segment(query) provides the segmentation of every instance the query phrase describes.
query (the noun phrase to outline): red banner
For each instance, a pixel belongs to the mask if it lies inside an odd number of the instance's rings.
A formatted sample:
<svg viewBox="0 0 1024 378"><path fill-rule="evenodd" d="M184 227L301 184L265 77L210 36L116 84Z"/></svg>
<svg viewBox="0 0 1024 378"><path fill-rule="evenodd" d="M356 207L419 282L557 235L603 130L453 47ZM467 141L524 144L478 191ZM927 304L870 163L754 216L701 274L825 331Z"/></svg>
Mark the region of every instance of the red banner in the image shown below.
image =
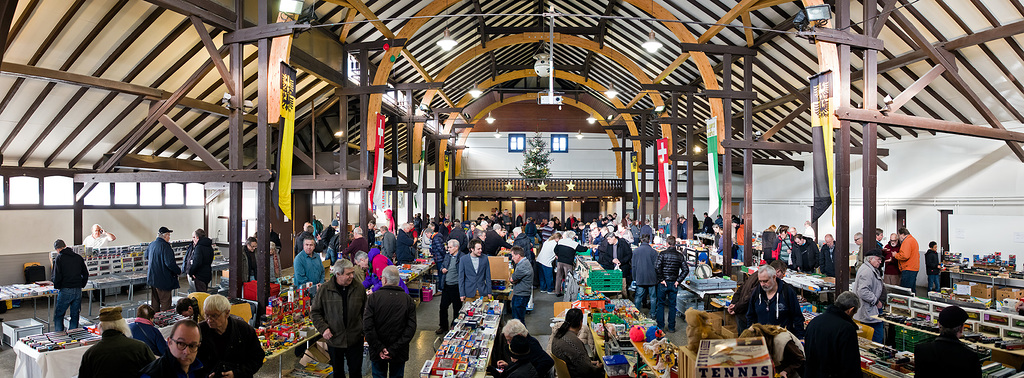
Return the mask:
<svg viewBox="0 0 1024 378"><path fill-rule="evenodd" d="M669 203L669 192L668 177L671 171L670 168L671 161L669 157L672 151L669 147L669 141L667 138L657 139L657 155L658 159L659 179L660 205L659 210L664 208Z"/></svg>

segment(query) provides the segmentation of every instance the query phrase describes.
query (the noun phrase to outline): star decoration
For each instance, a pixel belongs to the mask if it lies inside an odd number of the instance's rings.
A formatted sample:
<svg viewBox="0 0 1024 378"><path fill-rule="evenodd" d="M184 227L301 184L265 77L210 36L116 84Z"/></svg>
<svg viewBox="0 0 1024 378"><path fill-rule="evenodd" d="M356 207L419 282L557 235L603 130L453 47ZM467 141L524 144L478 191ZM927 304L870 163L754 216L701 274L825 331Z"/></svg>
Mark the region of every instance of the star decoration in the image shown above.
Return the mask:
<svg viewBox="0 0 1024 378"><path fill-rule="evenodd" d="M538 189L541 191L546 191L547 189L547 184L543 182L537 184Z"/></svg>
<svg viewBox="0 0 1024 378"><path fill-rule="evenodd" d="M505 185L506 191L512 191L513 185L510 181Z"/></svg>
<svg viewBox="0 0 1024 378"><path fill-rule="evenodd" d="M571 182L570 182L566 184L567 190L568 191L573 191L575 187L575 184Z"/></svg>

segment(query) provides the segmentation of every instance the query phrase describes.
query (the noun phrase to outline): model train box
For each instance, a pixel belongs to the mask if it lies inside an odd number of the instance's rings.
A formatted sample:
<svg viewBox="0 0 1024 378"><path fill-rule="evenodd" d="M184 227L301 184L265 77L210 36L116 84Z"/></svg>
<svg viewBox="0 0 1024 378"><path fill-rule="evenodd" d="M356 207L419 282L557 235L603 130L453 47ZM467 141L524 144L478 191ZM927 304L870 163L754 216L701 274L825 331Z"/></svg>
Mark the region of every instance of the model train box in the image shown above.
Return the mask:
<svg viewBox="0 0 1024 378"><path fill-rule="evenodd" d="M696 365L696 377L702 378L719 377L770 378L774 377L773 364L763 338L756 338L721 339L713 340L702 340L697 354Z"/></svg>

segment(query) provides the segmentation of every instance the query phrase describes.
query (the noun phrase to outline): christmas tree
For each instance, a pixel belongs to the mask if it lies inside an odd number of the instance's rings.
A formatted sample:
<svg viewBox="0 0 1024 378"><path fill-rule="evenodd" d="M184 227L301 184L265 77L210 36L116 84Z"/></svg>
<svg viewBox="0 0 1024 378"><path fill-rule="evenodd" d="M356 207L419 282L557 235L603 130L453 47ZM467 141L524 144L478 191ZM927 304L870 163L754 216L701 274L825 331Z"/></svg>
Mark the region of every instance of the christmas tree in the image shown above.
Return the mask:
<svg viewBox="0 0 1024 378"><path fill-rule="evenodd" d="M527 145L524 154L524 162L522 168L516 168L518 172L523 178L534 179L542 179L550 176L549 165L551 161L549 156L551 152L547 149L547 145L541 134L537 133L527 141Z"/></svg>

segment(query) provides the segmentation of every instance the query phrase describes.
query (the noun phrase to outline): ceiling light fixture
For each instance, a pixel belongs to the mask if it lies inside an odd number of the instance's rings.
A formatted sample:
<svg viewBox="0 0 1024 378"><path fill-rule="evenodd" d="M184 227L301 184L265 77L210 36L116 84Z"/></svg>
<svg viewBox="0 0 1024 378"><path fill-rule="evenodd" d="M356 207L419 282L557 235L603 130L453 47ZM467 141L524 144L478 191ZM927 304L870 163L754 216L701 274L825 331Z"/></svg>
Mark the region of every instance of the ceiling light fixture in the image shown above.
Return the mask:
<svg viewBox="0 0 1024 378"><path fill-rule="evenodd" d="M341 137L343 136L343 132L341 131L339 131L333 134L335 135L333 136L337 137Z"/></svg>
<svg viewBox="0 0 1024 378"><path fill-rule="evenodd" d="M694 152L700 154L702 150L700 146L695 146L694 148Z"/></svg>
<svg viewBox="0 0 1024 378"><path fill-rule="evenodd" d="M656 52L664 45L656 39L655 34L652 29L649 34L649 39L641 45L647 52L652 54Z"/></svg>
<svg viewBox="0 0 1024 378"><path fill-rule="evenodd" d="M614 84L610 83L607 89L604 93L609 98L615 98L619 93L618 91L614 89Z"/></svg>
<svg viewBox="0 0 1024 378"><path fill-rule="evenodd" d="M588 123L589 124L593 124L598 120L591 115L586 119Z"/></svg>
<svg viewBox="0 0 1024 378"><path fill-rule="evenodd" d="M581 130L577 133L576 138L579 140L583 139L584 136Z"/></svg>
<svg viewBox="0 0 1024 378"><path fill-rule="evenodd" d="M451 37L450 33L447 27L444 32L444 37L436 42L439 47L444 51L449 51L453 49L458 43L458 42Z"/></svg>
<svg viewBox="0 0 1024 378"><path fill-rule="evenodd" d="M483 92L478 88L475 87L471 89L467 92L474 98L477 98L481 96Z"/></svg>
<svg viewBox="0 0 1024 378"><path fill-rule="evenodd" d="M494 134L494 138L501 138L501 136L500 132L496 129Z"/></svg>
<svg viewBox="0 0 1024 378"><path fill-rule="evenodd" d="M489 124L493 124L495 120L496 119L492 117L491 113L488 113L488 115L485 119Z"/></svg>

